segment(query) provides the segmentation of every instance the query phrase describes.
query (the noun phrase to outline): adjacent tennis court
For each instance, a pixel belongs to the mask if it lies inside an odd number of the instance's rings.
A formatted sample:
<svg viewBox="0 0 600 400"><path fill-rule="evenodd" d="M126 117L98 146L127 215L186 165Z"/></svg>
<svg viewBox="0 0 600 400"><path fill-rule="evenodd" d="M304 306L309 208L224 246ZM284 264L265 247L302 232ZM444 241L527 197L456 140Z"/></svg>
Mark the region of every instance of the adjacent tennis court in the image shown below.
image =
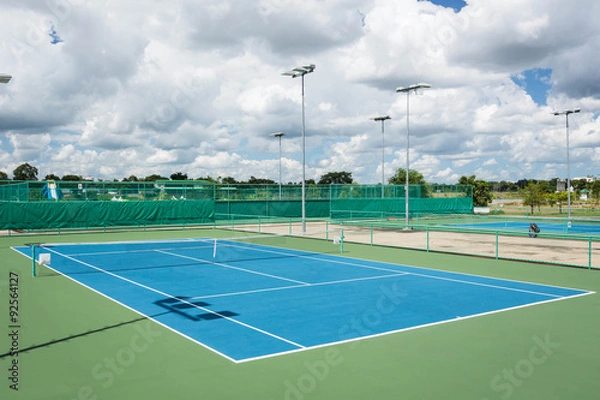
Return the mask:
<svg viewBox="0 0 600 400"><path fill-rule="evenodd" d="M287 248L289 237L264 235L260 237L229 239L196 238L176 240L37 245L35 249L36 258L45 259L50 269L102 295L235 362L245 362L340 343L398 332L587 295L594 292L579 289L502 279L347 257L340 253L340 248L330 243L325 253ZM31 257L32 246L14 246L19 253Z"/></svg>
<svg viewBox="0 0 600 400"><path fill-rule="evenodd" d="M573 222L558 222L536 221L536 223L542 233L556 233L588 235L600 235L600 224L593 222L586 223L581 221ZM530 228L530 222L524 221L510 221L505 221L484 222L460 223L449 224L449 226L455 226L463 228L489 230L506 230L524 232L528 232Z"/></svg>

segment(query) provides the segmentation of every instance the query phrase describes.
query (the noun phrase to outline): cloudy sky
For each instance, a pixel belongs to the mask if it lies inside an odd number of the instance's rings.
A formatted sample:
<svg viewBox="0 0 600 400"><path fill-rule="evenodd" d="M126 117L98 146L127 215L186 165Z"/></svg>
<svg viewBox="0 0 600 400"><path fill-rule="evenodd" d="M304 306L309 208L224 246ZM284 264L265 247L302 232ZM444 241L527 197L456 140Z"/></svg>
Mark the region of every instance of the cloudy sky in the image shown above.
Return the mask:
<svg viewBox="0 0 600 400"><path fill-rule="evenodd" d="M456 183L462 174L490 180L567 177L565 117L551 113L580 106L582 112L569 116L571 178L600 174L600 3L596 0L466 0L111 0L4 0L0 17L0 72L13 75L12 82L0 86L0 170L12 177L13 169L26 161L39 169L39 176L73 174L101 179L183 172L191 178L230 176L242 181L252 176L278 180L279 145L270 133L282 131L283 182L301 181L301 81L280 74L300 65L316 64L315 72L306 76L306 176L317 179L329 171L349 171L358 183L381 182L382 138L380 124L369 118L388 114L393 118L385 124L385 177L406 164L406 94L396 93L396 88L426 81L433 88L410 94L410 166L424 174L428 182Z"/></svg>

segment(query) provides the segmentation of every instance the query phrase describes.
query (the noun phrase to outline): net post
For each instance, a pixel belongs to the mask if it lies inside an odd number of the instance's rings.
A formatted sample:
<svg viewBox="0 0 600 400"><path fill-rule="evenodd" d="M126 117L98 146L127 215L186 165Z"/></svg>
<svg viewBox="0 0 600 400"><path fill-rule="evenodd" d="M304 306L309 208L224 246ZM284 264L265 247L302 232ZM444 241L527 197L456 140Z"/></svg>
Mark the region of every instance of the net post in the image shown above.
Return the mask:
<svg viewBox="0 0 600 400"><path fill-rule="evenodd" d="M35 244L31 244L31 250L32 268L32 277L36 277L36 246Z"/></svg>
<svg viewBox="0 0 600 400"><path fill-rule="evenodd" d="M344 229L341 229L340 242L340 253L344 253Z"/></svg>

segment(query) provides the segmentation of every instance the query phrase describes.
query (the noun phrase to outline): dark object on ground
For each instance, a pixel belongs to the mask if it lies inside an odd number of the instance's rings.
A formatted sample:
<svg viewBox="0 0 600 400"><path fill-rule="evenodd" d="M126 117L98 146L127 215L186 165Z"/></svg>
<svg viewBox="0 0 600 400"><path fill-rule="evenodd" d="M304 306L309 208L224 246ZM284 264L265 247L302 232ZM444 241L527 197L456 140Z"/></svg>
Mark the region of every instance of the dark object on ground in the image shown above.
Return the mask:
<svg viewBox="0 0 600 400"><path fill-rule="evenodd" d="M540 228L534 223L530 223L529 232L529 237L531 238L535 238L540 231Z"/></svg>

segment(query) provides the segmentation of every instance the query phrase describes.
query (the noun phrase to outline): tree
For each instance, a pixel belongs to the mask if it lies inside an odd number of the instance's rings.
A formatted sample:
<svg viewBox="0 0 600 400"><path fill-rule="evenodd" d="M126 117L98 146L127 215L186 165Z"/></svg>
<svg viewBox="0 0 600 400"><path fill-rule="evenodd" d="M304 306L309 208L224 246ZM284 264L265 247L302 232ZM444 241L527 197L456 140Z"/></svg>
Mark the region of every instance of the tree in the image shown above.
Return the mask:
<svg viewBox="0 0 600 400"><path fill-rule="evenodd" d="M135 182L139 181L138 177L134 175L131 175L127 178L123 178L123 182Z"/></svg>
<svg viewBox="0 0 600 400"><path fill-rule="evenodd" d="M7 180L9 179L7 174L5 172L1 171L0 172L0 180Z"/></svg>
<svg viewBox="0 0 600 400"><path fill-rule="evenodd" d="M523 204L531 207L531 214L534 215L534 209L537 205L538 209L544 201L545 198L544 187L538 183L535 183L532 179L525 188L521 190L523 197Z"/></svg>
<svg viewBox="0 0 600 400"><path fill-rule="evenodd" d="M13 172L13 180L37 180L38 169L35 167L27 163L24 163L17 167Z"/></svg>
<svg viewBox="0 0 600 400"><path fill-rule="evenodd" d="M44 179L47 180L60 180L60 177L54 174L49 174L47 175L46 175Z"/></svg>
<svg viewBox="0 0 600 400"><path fill-rule="evenodd" d="M202 180L207 181L212 183L217 184L221 183L221 177L214 178L209 175L205 176L207 177L200 177L196 179L198 180ZM233 179L232 177L231 179ZM235 179L234 180L235 182Z"/></svg>
<svg viewBox="0 0 600 400"><path fill-rule="evenodd" d="M270 179L261 178L257 178L253 176L251 176L247 183L250 184L275 184L275 181L274 181Z"/></svg>
<svg viewBox="0 0 600 400"><path fill-rule="evenodd" d="M574 189L575 191L579 191L588 188L588 181L585 179L576 179L571 181L571 185Z"/></svg>
<svg viewBox="0 0 600 400"><path fill-rule="evenodd" d="M406 182L406 170L402 168L398 168L395 173L392 177L388 179L388 184L400 185L404 185ZM409 185L428 185L424 178L423 174L422 174L416 170L409 169Z"/></svg>
<svg viewBox="0 0 600 400"><path fill-rule="evenodd" d="M162 176L157 174L153 174L144 178L143 181L149 182L153 182L159 180L168 180L168 178Z"/></svg>
<svg viewBox="0 0 600 400"><path fill-rule="evenodd" d="M490 190L492 191L501 192L507 192L516 191L517 189L516 185L514 183L503 180L499 182L495 181L492 181L488 182L490 186Z"/></svg>
<svg viewBox="0 0 600 400"><path fill-rule="evenodd" d="M597 181L592 182L589 189L591 191L591 195L593 199L598 200L600 197L600 180L595 180Z"/></svg>
<svg viewBox="0 0 600 400"><path fill-rule="evenodd" d="M229 176L224 178L223 177L222 182L224 184L235 184L240 183L234 178Z"/></svg>
<svg viewBox="0 0 600 400"><path fill-rule="evenodd" d="M460 178L458 183L462 185L469 185L473 186L473 205L477 207L484 207L488 205L492 200L492 195L489 188L489 184L483 180L477 180L475 175L468 176L470 177L463 176Z"/></svg>
<svg viewBox="0 0 600 400"><path fill-rule="evenodd" d="M68 174L69 175L65 175L60 179L63 181L82 181L83 179L82 177L78 175Z"/></svg>
<svg viewBox="0 0 600 400"><path fill-rule="evenodd" d="M181 172L176 172L172 174L171 173L170 178L171 180L175 180L179 181L182 180L186 180L188 179L188 175Z"/></svg>
<svg viewBox="0 0 600 400"><path fill-rule="evenodd" d="M546 199L552 208L555 204L559 206L559 213L562 214L563 212L563 207L568 201L568 193L566 191L562 191L558 192L550 193L546 194Z"/></svg>
<svg viewBox="0 0 600 400"><path fill-rule="evenodd" d="M342 172L329 172L321 176L318 182L319 185L340 184L353 184L352 172L340 171Z"/></svg>
<svg viewBox="0 0 600 400"><path fill-rule="evenodd" d="M521 179L516 182L516 186L517 186L519 190L526 188L530 181L526 179Z"/></svg>

